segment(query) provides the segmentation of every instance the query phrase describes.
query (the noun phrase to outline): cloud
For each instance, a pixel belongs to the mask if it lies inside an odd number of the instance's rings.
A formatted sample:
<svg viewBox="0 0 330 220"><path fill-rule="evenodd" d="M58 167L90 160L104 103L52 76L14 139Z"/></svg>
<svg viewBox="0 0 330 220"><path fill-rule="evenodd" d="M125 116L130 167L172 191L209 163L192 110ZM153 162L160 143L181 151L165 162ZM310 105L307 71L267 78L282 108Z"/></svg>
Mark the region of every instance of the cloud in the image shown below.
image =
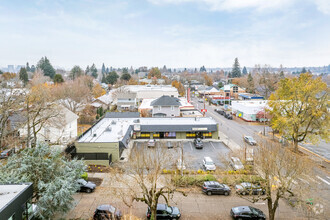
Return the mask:
<svg viewBox="0 0 330 220"><path fill-rule="evenodd" d="M328 0L313 0L316 5L318 10L325 14L330 14L330 1Z"/></svg>
<svg viewBox="0 0 330 220"><path fill-rule="evenodd" d="M209 10L214 11L230 11L248 8L253 8L257 10L270 9L279 9L284 8L289 6L294 2L297 0L147 0L150 2L157 5L166 4L179 4L191 2L194 3L201 3L207 6L208 6ZM328 1L326 0L318 0L321 1Z"/></svg>

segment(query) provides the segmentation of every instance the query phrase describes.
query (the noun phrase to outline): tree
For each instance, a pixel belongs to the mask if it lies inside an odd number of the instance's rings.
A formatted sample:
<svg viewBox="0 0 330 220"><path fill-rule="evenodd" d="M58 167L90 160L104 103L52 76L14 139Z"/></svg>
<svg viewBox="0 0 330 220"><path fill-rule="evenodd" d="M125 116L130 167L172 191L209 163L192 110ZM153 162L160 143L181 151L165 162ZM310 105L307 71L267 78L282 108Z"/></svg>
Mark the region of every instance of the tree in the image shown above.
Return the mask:
<svg viewBox="0 0 330 220"><path fill-rule="evenodd" d="M241 72L240 65L238 59L239 58L235 58L235 59L231 73L231 77L235 78L237 77L241 77Z"/></svg>
<svg viewBox="0 0 330 220"><path fill-rule="evenodd" d="M219 82L218 84L218 88L222 88L224 86L222 82Z"/></svg>
<svg viewBox="0 0 330 220"><path fill-rule="evenodd" d="M38 68L42 70L45 76L49 76L52 80L54 78L55 74L55 70L51 64L48 58L46 57L42 57L39 62L38 61L37 68Z"/></svg>
<svg viewBox="0 0 330 220"><path fill-rule="evenodd" d="M246 67L244 65L242 72L243 76L244 75L248 74Z"/></svg>
<svg viewBox="0 0 330 220"><path fill-rule="evenodd" d="M311 167L313 167L308 158L298 155L283 147L279 144L269 140L262 140L254 152L254 162L255 170L261 179L261 185L265 190L266 192L264 196L260 196L252 198L252 202L256 202L261 199L266 201L268 209L269 219L272 220L276 219L275 217L276 211L279 205L279 199L284 198L289 200L293 198L303 205L306 205L306 198L309 193L308 188L304 183L295 184L296 181L300 179L304 179L306 175L310 176Z"/></svg>
<svg viewBox="0 0 330 220"><path fill-rule="evenodd" d="M205 82L207 86L212 86L213 85L213 81L211 77L206 74L208 73L205 73L203 77L204 77Z"/></svg>
<svg viewBox="0 0 330 220"><path fill-rule="evenodd" d="M281 79L285 78L284 72L282 71L280 71L279 78Z"/></svg>
<svg viewBox="0 0 330 220"><path fill-rule="evenodd" d="M255 89L254 80L251 73L249 73L248 76L247 80L248 84L247 91L249 93L255 93Z"/></svg>
<svg viewBox="0 0 330 220"><path fill-rule="evenodd" d="M98 82L93 88L93 92L92 90L94 98L97 98L105 94L106 94L106 92L101 86Z"/></svg>
<svg viewBox="0 0 330 220"><path fill-rule="evenodd" d="M31 69L28 62L27 61L26 67L26 71L29 72L31 71Z"/></svg>
<svg viewBox="0 0 330 220"><path fill-rule="evenodd" d="M120 78L122 80L129 81L131 79L131 75L128 73L123 73Z"/></svg>
<svg viewBox="0 0 330 220"><path fill-rule="evenodd" d="M106 71L104 63L103 62L102 67L101 73L104 74L106 73Z"/></svg>
<svg viewBox="0 0 330 220"><path fill-rule="evenodd" d="M204 65L200 68L200 72L206 72L206 69Z"/></svg>
<svg viewBox="0 0 330 220"><path fill-rule="evenodd" d="M23 82L23 83L25 87L28 82L28 78L27 69L23 67L22 67L19 72L19 77L22 82Z"/></svg>
<svg viewBox="0 0 330 220"><path fill-rule="evenodd" d="M70 72L69 77L72 81L73 80L83 75L84 75L84 71L80 68L81 67L77 65L73 67Z"/></svg>
<svg viewBox="0 0 330 220"><path fill-rule="evenodd" d="M257 86L256 86L262 95L267 99L271 93L272 93L277 89L279 80L279 75L273 72L272 68L268 65L266 65L262 67L259 65L255 65L257 66L253 69L255 82L257 83Z"/></svg>
<svg viewBox="0 0 330 220"><path fill-rule="evenodd" d="M61 74L55 74L54 79L54 83L63 83L64 81L64 80Z"/></svg>
<svg viewBox="0 0 330 220"><path fill-rule="evenodd" d="M90 69L91 76L95 78L95 80L98 76L97 71L95 64L93 64Z"/></svg>
<svg viewBox="0 0 330 220"><path fill-rule="evenodd" d="M0 69L0 75L4 74L3 73L2 69L1 71Z"/></svg>
<svg viewBox="0 0 330 220"><path fill-rule="evenodd" d="M301 73L307 73L307 71L305 67L303 67Z"/></svg>
<svg viewBox="0 0 330 220"><path fill-rule="evenodd" d="M8 158L7 164L1 167L0 168L0 183L6 183L33 182L33 197L32 202L36 203L38 207L37 212L37 216L43 219L50 219L57 213L64 213L70 210L74 200L73 196L79 188L78 184L76 182L83 173L85 169L85 163L81 160L70 160L63 156L60 151L40 143L34 148L26 148L22 151Z"/></svg>
<svg viewBox="0 0 330 220"><path fill-rule="evenodd" d="M85 72L86 75L90 75L90 68L88 64L87 66Z"/></svg>
<svg viewBox="0 0 330 220"><path fill-rule="evenodd" d="M158 78L157 79L161 78L161 73L159 69L157 68L159 67L155 67L153 68L152 68L148 74L148 79L150 79L154 77Z"/></svg>
<svg viewBox="0 0 330 220"><path fill-rule="evenodd" d="M107 66L105 73L108 74L110 72L108 67Z"/></svg>
<svg viewBox="0 0 330 220"><path fill-rule="evenodd" d="M184 96L185 94L185 89L181 82L179 82L176 80L174 80L171 85L179 90L178 91L178 92L180 96Z"/></svg>
<svg viewBox="0 0 330 220"><path fill-rule="evenodd" d="M118 78L119 78L118 74L114 71L110 72L106 77L106 81L107 83L112 85L116 83Z"/></svg>
<svg viewBox="0 0 330 220"><path fill-rule="evenodd" d="M128 85L138 85L138 81L133 78L130 78L128 82Z"/></svg>
<svg viewBox="0 0 330 220"><path fill-rule="evenodd" d="M32 64L30 71L33 73L36 71L36 67L33 65Z"/></svg>
<svg viewBox="0 0 330 220"><path fill-rule="evenodd" d="M128 69L129 68L123 68L123 74L129 74Z"/></svg>
<svg viewBox="0 0 330 220"><path fill-rule="evenodd" d="M316 144L320 137L328 141L330 136L329 133L330 129L329 114L330 114L327 108L328 100L328 92L326 83L322 81L321 77L313 79L312 75L308 73L303 73L298 77L282 79L279 84L279 88L269 97L269 110L272 116L271 127L275 130L279 131L281 135L292 139L295 151L298 151L298 143L303 141L307 138Z"/></svg>
<svg viewBox="0 0 330 220"><path fill-rule="evenodd" d="M132 207L134 201L143 202L150 207L151 213L150 219L155 220L156 216L157 206L159 198L164 198L167 205L175 192L179 192L172 183L170 174L166 176L162 175L162 171L168 167L170 167L170 165L174 159L172 155L166 150L165 146L160 146L153 149L149 149L144 145L142 146L133 148L128 162L119 166L120 170L114 169L112 172L114 179L114 183L118 186L124 186L125 189L118 187L113 187L115 194L122 199L125 204L130 208Z"/></svg>

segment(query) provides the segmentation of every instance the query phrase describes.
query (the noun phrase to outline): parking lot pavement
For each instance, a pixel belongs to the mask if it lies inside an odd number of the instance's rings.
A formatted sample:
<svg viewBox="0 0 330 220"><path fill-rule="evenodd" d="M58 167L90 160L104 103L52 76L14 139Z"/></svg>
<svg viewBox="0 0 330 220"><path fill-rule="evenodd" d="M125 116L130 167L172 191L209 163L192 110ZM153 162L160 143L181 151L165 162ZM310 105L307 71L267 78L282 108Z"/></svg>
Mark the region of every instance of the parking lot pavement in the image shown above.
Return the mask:
<svg viewBox="0 0 330 220"><path fill-rule="evenodd" d="M194 145L193 140L189 141L183 141L183 160L187 170L195 170L202 169L202 161L205 156L211 157L217 168L228 169L227 165L223 161L224 158L228 158L225 156L232 151L221 142L203 141L203 149L196 149ZM181 149L178 145L178 141L172 140L170 141L175 143L173 149L167 149L173 156L173 164L168 169L176 169L176 162L181 156ZM135 147L141 148L140 147L147 142L137 142ZM156 146L158 146L160 141L156 142Z"/></svg>
<svg viewBox="0 0 330 220"><path fill-rule="evenodd" d="M177 192L174 196L173 199L169 201L169 205L178 207L182 215L181 220L206 220L210 219L215 220L227 220L231 219L229 212L232 207L245 205L249 205L261 209L267 216L267 206L265 202L260 202L253 204L245 199L233 194L229 196L213 195L215 196L208 196L200 192L196 192L194 193L188 193L187 198ZM113 197L111 191L111 187L107 186L102 187L98 187L95 192L90 194L82 193L77 193L75 196L74 206L70 212L63 216L66 219L89 219L91 218L96 207L102 204L110 204L120 209L125 214L129 213L130 211L120 199ZM284 201L280 200L279 210L276 213L276 219L284 220L289 219L291 220L296 219L305 219L301 213L291 207ZM145 215L146 215L147 206L141 202L134 202L131 212L136 216L142 219L146 219ZM165 203L164 199L160 199L158 203Z"/></svg>

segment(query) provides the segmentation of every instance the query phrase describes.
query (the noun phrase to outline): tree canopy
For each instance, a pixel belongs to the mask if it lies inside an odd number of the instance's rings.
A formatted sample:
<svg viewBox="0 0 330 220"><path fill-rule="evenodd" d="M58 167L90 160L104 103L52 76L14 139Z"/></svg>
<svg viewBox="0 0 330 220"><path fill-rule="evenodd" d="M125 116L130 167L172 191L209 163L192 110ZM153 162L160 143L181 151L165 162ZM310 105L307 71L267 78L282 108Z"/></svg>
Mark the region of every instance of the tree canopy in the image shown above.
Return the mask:
<svg viewBox="0 0 330 220"><path fill-rule="evenodd" d="M235 59L232 70L231 75L231 77L235 78L237 77L241 77L241 72L240 65L238 59L239 58L235 58Z"/></svg>
<svg viewBox="0 0 330 220"><path fill-rule="evenodd" d="M112 85L116 83L118 78L119 78L118 74L114 71L110 72L106 77L106 83L110 84Z"/></svg>
<svg viewBox="0 0 330 220"><path fill-rule="evenodd" d="M161 73L158 67L155 67L151 69L148 75L148 77L149 79L155 77L158 79L161 78Z"/></svg>
<svg viewBox="0 0 330 220"><path fill-rule="evenodd" d="M23 82L24 86L28 83L28 78L27 69L23 67L22 67L19 72L19 77L22 82Z"/></svg>
<svg viewBox="0 0 330 220"><path fill-rule="evenodd" d="M131 79L131 75L127 72L128 73L123 73L120 78L122 80L129 81Z"/></svg>
<svg viewBox="0 0 330 220"><path fill-rule="evenodd" d="M54 83L63 83L64 81L64 80L61 74L55 74L54 79Z"/></svg>
<svg viewBox="0 0 330 220"><path fill-rule="evenodd" d="M322 81L321 77L316 78L314 79L312 75L308 73L304 73L298 77L281 79L277 90L270 96L269 100L270 112L273 117L271 121L271 125L273 129L279 131L284 136L293 140L295 151L298 147L298 143L304 141L306 138L315 143L321 138L323 138L327 141L329 141L330 122L329 121L329 112L327 108L328 100L328 89L326 83Z"/></svg>
<svg viewBox="0 0 330 220"><path fill-rule="evenodd" d="M84 71L80 68L81 67L77 65L73 67L70 72L69 77L72 81L73 80L83 75L84 75Z"/></svg>
<svg viewBox="0 0 330 220"><path fill-rule="evenodd" d="M45 56L46 57L42 57L39 62L38 61L37 68L38 68L42 70L45 76L49 76L52 80L54 78L55 74L55 70L51 64L48 58Z"/></svg>
<svg viewBox="0 0 330 220"><path fill-rule="evenodd" d="M9 157L6 165L0 166L0 183L8 183L31 182L33 183L33 201L38 205L37 214L41 219L49 219L55 215L55 213L64 213L70 210L73 199L73 194L75 194L79 186L76 182L85 170L84 162L80 160L70 160L63 156L60 151L40 143L34 148L26 148L22 151Z"/></svg>
<svg viewBox="0 0 330 220"><path fill-rule="evenodd" d="M248 69L244 66L242 70L242 74L244 75L248 74L247 70Z"/></svg>

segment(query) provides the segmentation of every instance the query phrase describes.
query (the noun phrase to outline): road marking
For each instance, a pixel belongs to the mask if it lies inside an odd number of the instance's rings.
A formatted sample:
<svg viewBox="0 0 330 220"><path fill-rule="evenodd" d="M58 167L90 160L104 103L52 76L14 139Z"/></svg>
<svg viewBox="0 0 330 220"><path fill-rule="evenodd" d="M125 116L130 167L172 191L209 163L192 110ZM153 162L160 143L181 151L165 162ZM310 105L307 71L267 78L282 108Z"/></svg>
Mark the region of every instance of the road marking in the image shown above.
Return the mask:
<svg viewBox="0 0 330 220"><path fill-rule="evenodd" d="M330 178L329 176L328 176L327 177L329 180Z"/></svg>
<svg viewBox="0 0 330 220"><path fill-rule="evenodd" d="M253 203L256 205L265 205L265 203Z"/></svg>
<svg viewBox="0 0 330 220"><path fill-rule="evenodd" d="M191 151L193 151L193 147L191 141L190 143Z"/></svg>
<svg viewBox="0 0 330 220"><path fill-rule="evenodd" d="M216 150L216 149L211 141L210 143L214 150Z"/></svg>
<svg viewBox="0 0 330 220"><path fill-rule="evenodd" d="M306 175L303 175L313 182L318 184L322 184L321 183L317 181Z"/></svg>
<svg viewBox="0 0 330 220"><path fill-rule="evenodd" d="M300 180L305 183L309 185L309 182L308 181L301 178L297 178Z"/></svg>
<svg viewBox="0 0 330 220"><path fill-rule="evenodd" d="M316 176L316 177L325 183L329 185L330 185L330 183L324 179L319 176Z"/></svg>

